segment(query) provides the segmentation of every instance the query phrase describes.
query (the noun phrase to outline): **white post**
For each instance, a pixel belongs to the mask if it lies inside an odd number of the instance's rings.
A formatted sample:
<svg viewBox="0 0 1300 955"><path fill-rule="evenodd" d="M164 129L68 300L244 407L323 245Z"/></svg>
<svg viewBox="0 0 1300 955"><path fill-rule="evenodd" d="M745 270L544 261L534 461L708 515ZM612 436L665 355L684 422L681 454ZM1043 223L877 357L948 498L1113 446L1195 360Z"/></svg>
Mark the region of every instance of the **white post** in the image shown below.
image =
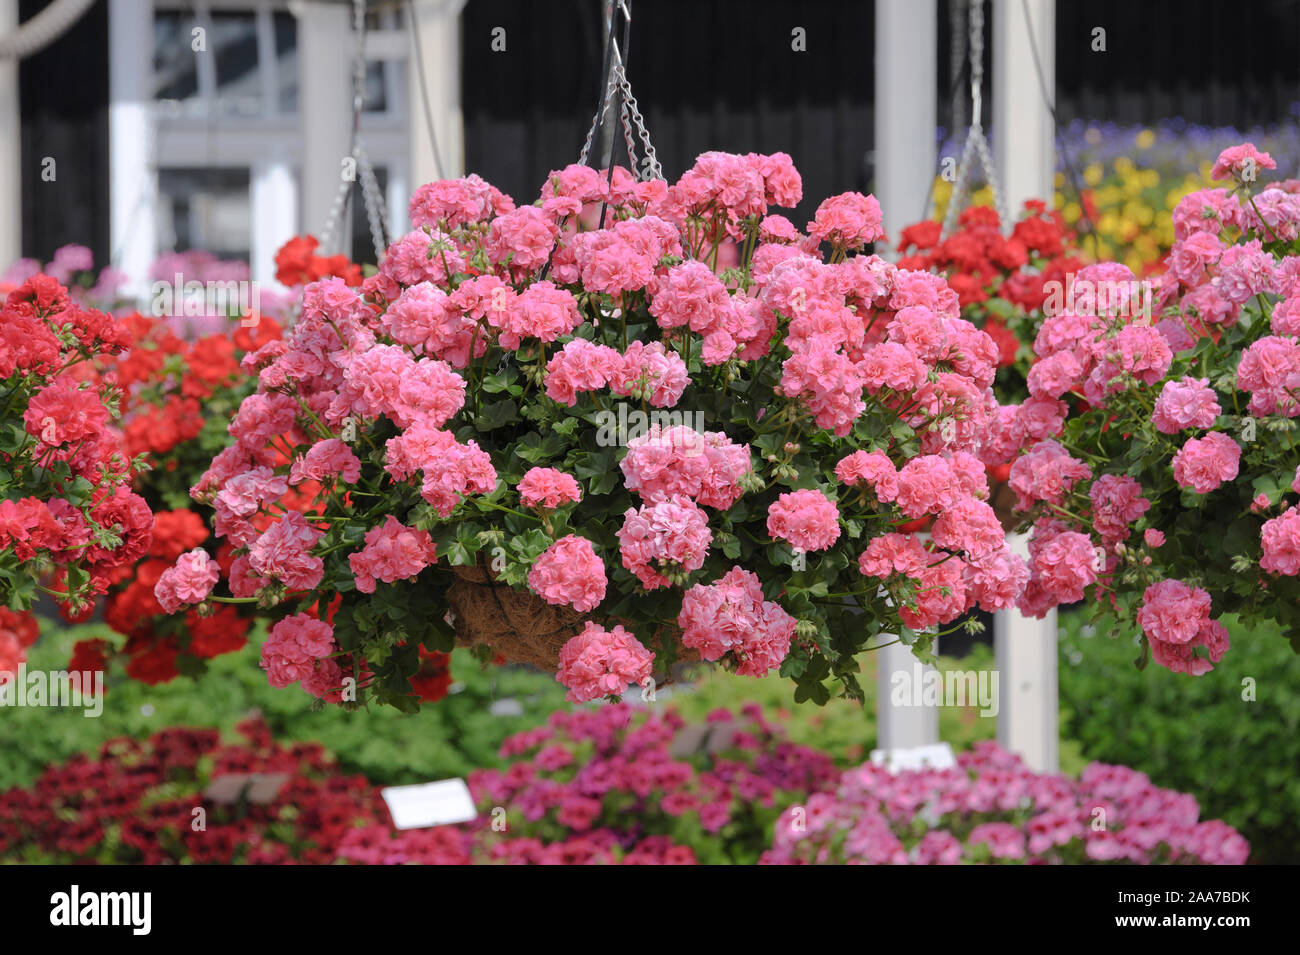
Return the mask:
<svg viewBox="0 0 1300 955"><path fill-rule="evenodd" d="M297 185L291 164L285 159L255 161L250 172L250 206L255 212L252 222L250 276L252 281L265 288L276 288L274 256L281 246L297 233Z"/></svg>
<svg viewBox="0 0 1300 955"><path fill-rule="evenodd" d="M355 52L351 21L351 9L348 4L310 2L295 9L298 19L299 90L302 137L301 167L302 173L301 201L303 228L308 234L319 235L344 181L344 160L350 155L352 132L352 60ZM329 247L320 250L323 255L348 250L349 224L346 217L335 224Z"/></svg>
<svg viewBox="0 0 1300 955"><path fill-rule="evenodd" d="M19 58L0 59L0 162L0 269L5 268L22 256L22 216L21 123L19 89ZM17 26L19 17L18 0L0 0L0 34L8 34ZM38 181L38 172L29 174L31 181Z"/></svg>
<svg viewBox="0 0 1300 955"><path fill-rule="evenodd" d="M413 0L415 21L411 26L412 41L407 61L410 159L409 184L412 190L431 181L461 177L465 171L463 115L461 108L460 69L461 63L460 16L465 0ZM483 56L490 55L490 35L475 39ZM436 140L436 153L431 142L427 115L431 117ZM507 36L507 43L519 41Z"/></svg>
<svg viewBox="0 0 1300 955"><path fill-rule="evenodd" d="M937 168L936 155L937 14L936 0L875 0L875 70L874 193L881 206L886 234L893 241L901 228L925 218L929 210L928 195Z"/></svg>
<svg viewBox="0 0 1300 955"><path fill-rule="evenodd" d="M1056 772L1059 767L1058 736L1059 730L1057 666L1058 662L1057 611L1053 608L1043 620L1028 618L1013 608L995 613L994 626L995 652L1001 698L998 716L998 742L1003 748L1020 756L1028 767L1038 772ZM1008 544L1023 557L1028 557L1027 535L1008 535Z"/></svg>
<svg viewBox="0 0 1300 955"><path fill-rule="evenodd" d="M909 647L901 643L894 643L874 652L877 658L877 707L878 749L889 752L933 745L939 739L937 706L912 705L912 697L920 698L926 674L935 670L933 666L920 664ZM902 707L893 704L896 682L904 689L908 699Z"/></svg>
<svg viewBox="0 0 1300 955"><path fill-rule="evenodd" d="M950 745L939 742L939 709L926 701L925 685L935 679L936 667L920 662L909 647L895 640L891 644L889 635L882 635L883 645L875 651L877 666L877 747L871 754L871 761L887 766L891 771L928 766L945 768L955 764ZM878 597L892 605L887 593L882 587ZM928 532L918 537L928 542ZM938 638L933 649L938 652Z"/></svg>
<svg viewBox="0 0 1300 955"><path fill-rule="evenodd" d="M1041 199L1050 205L1054 194L1055 149L1053 116L1047 102L1055 102L1055 0L994 0L993 65L993 117L995 162L1001 173L1004 204L1011 222L1017 221L1026 199ZM1024 17L1028 8L1029 21Z"/></svg>
<svg viewBox="0 0 1300 955"><path fill-rule="evenodd" d="M399 161L389 163L386 202L388 207L389 219L393 239L400 238L410 230L409 203L413 189L407 176L406 163ZM414 130L408 135L415 135Z"/></svg>
<svg viewBox="0 0 1300 955"><path fill-rule="evenodd" d="M127 275L126 294L142 300L149 291L149 268L157 255L155 209L157 198L157 171L152 165L149 148L156 134L152 115L153 81L151 58L140 53L142 38L153 37L153 8L150 0L109 0L109 97L110 246L113 263Z"/></svg>

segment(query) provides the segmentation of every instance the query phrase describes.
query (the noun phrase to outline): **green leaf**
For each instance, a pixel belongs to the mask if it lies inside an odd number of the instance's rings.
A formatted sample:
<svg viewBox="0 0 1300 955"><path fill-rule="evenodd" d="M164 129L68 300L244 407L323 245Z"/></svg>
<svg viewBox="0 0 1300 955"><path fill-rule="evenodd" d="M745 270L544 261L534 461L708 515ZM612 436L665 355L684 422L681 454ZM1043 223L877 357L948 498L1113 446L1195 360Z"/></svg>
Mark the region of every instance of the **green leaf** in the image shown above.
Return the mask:
<svg viewBox="0 0 1300 955"><path fill-rule="evenodd" d="M520 420L518 404L510 399L504 399L484 406L482 412L473 418L474 427L481 432L489 432Z"/></svg>

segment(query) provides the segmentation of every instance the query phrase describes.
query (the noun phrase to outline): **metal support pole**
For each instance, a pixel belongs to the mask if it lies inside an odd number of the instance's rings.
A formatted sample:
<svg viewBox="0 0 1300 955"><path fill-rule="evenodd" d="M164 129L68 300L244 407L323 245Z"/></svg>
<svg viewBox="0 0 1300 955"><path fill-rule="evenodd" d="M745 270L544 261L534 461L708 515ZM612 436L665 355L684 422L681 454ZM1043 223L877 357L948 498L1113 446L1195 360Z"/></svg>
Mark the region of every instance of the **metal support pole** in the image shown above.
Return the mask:
<svg viewBox="0 0 1300 955"><path fill-rule="evenodd" d="M885 230L891 240L896 240L899 229L925 218L929 211L927 198L937 169L936 147L937 47L937 0L877 0L875 10L875 120L874 143L875 171L874 194L881 205Z"/></svg>

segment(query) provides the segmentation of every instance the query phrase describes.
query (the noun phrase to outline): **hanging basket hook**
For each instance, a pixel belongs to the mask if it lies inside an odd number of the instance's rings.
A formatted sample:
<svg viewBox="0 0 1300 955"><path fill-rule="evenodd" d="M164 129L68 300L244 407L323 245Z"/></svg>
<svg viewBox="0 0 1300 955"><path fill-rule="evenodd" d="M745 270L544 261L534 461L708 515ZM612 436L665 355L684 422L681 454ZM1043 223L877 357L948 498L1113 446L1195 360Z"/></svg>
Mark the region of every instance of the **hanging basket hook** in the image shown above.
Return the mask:
<svg viewBox="0 0 1300 955"><path fill-rule="evenodd" d="M1007 219L988 142L982 127L982 85L983 81L984 23L983 5L981 0L970 0L968 22L968 47L970 64L972 115L956 177L945 215L941 234L946 237L953 231L961 211L963 199L969 191L969 182L972 161L978 160L993 197L993 205L1004 227Z"/></svg>

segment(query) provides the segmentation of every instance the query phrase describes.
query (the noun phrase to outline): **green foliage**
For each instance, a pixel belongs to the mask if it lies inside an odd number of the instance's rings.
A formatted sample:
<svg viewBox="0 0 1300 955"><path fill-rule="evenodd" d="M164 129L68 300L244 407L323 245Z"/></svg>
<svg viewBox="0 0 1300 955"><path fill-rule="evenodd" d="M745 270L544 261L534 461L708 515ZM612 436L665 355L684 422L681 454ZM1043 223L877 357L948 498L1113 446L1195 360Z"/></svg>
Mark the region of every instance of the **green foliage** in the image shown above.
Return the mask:
<svg viewBox="0 0 1300 955"><path fill-rule="evenodd" d="M140 738L167 726L213 727L228 732L249 715L259 712L279 741L316 741L337 755L343 772L361 772L378 784L403 784L464 775L474 768L498 766L497 750L506 736L541 723L553 710L564 707L562 687L549 675L523 669L482 668L469 651L455 650L451 670L460 690L410 716L382 706L352 712L336 707L316 708L308 694L270 689L257 662L262 633L255 631L247 649L212 660L209 670L197 679L180 678L153 688L110 672L102 716L88 719L78 710L7 708L0 719L0 790L33 782L46 765L61 762L75 752L93 753L107 739L122 736ZM875 698L876 692L875 656L867 653L857 678L864 692L864 703L835 697L824 707L795 703L796 686L775 674L759 679L732 675L713 667L696 667L691 682L661 695L661 703L677 710L689 722L699 722L718 707L737 711L752 702L793 741L819 749L845 768L865 761L876 744ZM61 628L45 622L42 637L29 652L30 669L56 669L65 666L75 641L100 636L103 628L92 625ZM958 751L996 735L996 721L969 707L940 710L940 734ZM980 644L964 659L940 658L940 668L985 669L993 666L992 651ZM1084 765L1075 745L1062 742L1062 769L1073 774ZM490 712L496 702L502 703L502 716Z"/></svg>
<svg viewBox="0 0 1300 955"><path fill-rule="evenodd" d="M845 768L865 762L876 745L877 732L876 717L877 677L874 653L861 654L861 672L856 675L865 695L862 704L843 698L831 699L824 707L795 703L797 688L786 679L773 675L756 679L735 676L716 669L698 667L692 688L670 694L666 699L689 723L703 720L713 709L724 708L737 712L750 703L760 706L766 718L779 725L791 741L820 749ZM996 738L996 718L980 716L978 706L940 708L939 715L940 738L959 752L980 741ZM965 658L939 657L939 669L985 670L995 667L992 649L977 643ZM1074 740L1062 739L1060 747L1061 771L1076 776L1087 763Z"/></svg>
<svg viewBox="0 0 1300 955"><path fill-rule="evenodd" d="M1295 863L1300 861L1300 727L1300 699L1294 689L1300 682L1300 660L1272 625L1249 627L1233 616L1222 620L1230 631L1231 648L1212 672L1194 678L1151 666L1140 672L1131 665L1139 650L1137 629L1092 630L1080 614L1063 614L1059 681L1063 735L1076 739L1089 759L1122 764L1147 773L1157 785L1191 793L1200 801L1202 818L1220 818L1239 830L1251 843L1251 859L1260 863ZM1255 700L1243 699L1249 681L1253 681Z"/></svg>
<svg viewBox="0 0 1300 955"><path fill-rule="evenodd" d="M497 750L505 737L540 723L563 702L563 688L547 675L511 669L482 668L467 650L454 653L451 672L461 689L410 716L384 705L353 713L337 707L315 708L311 696L298 690L271 689L258 663L259 633L255 633L248 648L213 660L208 672L198 680L180 678L154 688L110 673L102 716L88 719L81 710L13 707L0 711L0 790L33 782L46 764L59 763L75 752L95 752L105 740L121 736L140 738L169 726L214 727L226 732L253 713L260 713L278 741L316 741L337 755L343 772L362 773L378 784L403 784L464 775L474 768L498 765ZM29 654L28 669L57 669L66 665L75 641L101 635L103 627L85 626L60 629L49 624ZM517 702L520 715L496 715L490 711L494 701Z"/></svg>

